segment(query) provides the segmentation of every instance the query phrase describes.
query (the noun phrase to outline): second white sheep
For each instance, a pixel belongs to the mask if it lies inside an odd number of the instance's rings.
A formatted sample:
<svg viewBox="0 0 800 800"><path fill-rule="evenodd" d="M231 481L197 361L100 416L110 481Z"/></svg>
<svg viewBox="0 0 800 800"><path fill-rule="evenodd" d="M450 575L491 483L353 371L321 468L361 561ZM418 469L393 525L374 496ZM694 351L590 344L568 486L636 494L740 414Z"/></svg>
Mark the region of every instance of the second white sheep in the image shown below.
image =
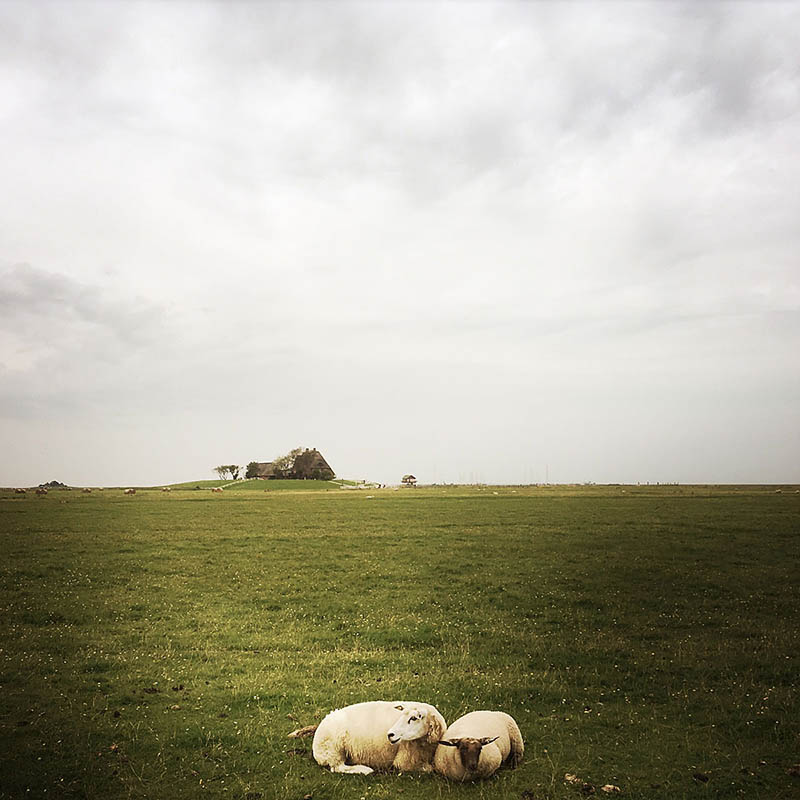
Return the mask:
<svg viewBox="0 0 800 800"><path fill-rule="evenodd" d="M452 780L463 781L489 777L504 763L516 767L523 758L524 744L518 725L512 717L504 712L482 710L468 713L454 722L448 727L435 752L433 764L435 771Z"/></svg>

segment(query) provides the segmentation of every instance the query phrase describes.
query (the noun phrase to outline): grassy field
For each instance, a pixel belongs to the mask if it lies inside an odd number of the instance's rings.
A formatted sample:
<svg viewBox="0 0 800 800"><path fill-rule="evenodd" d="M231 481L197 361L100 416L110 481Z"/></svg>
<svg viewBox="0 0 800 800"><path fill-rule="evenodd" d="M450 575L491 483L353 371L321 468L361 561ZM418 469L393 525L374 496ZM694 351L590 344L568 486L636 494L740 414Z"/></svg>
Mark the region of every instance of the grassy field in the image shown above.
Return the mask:
<svg viewBox="0 0 800 800"><path fill-rule="evenodd" d="M800 778L791 773L800 760L800 495L791 487L617 487L443 487L395 491L203 491L75 492L55 491L44 497L0 492L0 626L0 798L218 798L315 800L389 798L580 798L583 784L617 786L629 798L787 798L800 796ZM285 733L347 703L376 698L428 700L450 721L469 710L494 707L514 715L527 742L525 762L482 783L459 785L431 775L338 776L326 772L310 759L310 741L288 740ZM582 782L565 784L567 772Z"/></svg>

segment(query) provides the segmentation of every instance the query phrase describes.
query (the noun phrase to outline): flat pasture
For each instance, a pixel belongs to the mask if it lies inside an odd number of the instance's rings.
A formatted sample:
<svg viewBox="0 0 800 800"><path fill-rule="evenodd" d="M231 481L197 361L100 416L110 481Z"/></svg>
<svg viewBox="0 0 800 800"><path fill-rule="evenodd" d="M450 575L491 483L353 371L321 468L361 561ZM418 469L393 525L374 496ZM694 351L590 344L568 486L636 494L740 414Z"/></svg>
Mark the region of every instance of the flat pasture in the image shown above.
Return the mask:
<svg viewBox="0 0 800 800"><path fill-rule="evenodd" d="M187 489L92 492L54 491L43 497L0 491L0 798L203 798L347 800L457 798L577 799L612 784L627 798L787 798L800 796L800 496L795 487L433 487L393 491L200 491ZM310 740L287 740L289 730L318 721L331 708L368 699L420 699L435 704L449 722L469 710L492 707L512 713L527 744L524 763L481 783L455 784L430 774L331 775L310 759Z"/></svg>

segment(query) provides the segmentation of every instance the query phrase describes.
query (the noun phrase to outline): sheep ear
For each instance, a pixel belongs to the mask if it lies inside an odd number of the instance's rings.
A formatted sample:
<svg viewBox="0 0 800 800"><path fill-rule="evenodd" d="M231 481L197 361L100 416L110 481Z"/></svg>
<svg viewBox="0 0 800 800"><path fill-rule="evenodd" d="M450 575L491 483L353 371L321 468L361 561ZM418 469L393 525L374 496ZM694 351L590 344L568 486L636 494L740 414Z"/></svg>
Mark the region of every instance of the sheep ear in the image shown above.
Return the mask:
<svg viewBox="0 0 800 800"><path fill-rule="evenodd" d="M441 740L439 740L438 744L451 747L457 747L458 745L457 741Z"/></svg>
<svg viewBox="0 0 800 800"><path fill-rule="evenodd" d="M436 741L445 733L446 727L440 720L437 715L431 712L426 712L427 718L427 734L426 738L428 742L432 742Z"/></svg>
<svg viewBox="0 0 800 800"><path fill-rule="evenodd" d="M495 741L500 737L497 736L495 737L485 737L480 740L481 745L484 746Z"/></svg>

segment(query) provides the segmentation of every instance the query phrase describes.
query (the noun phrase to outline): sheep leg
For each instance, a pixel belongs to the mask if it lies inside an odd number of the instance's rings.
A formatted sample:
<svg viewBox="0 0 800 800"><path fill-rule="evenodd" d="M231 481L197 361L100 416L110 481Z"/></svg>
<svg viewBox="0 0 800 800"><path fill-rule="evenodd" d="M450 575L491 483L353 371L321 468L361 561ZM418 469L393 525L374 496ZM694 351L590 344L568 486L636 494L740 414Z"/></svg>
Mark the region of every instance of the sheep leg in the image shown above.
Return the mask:
<svg viewBox="0 0 800 800"><path fill-rule="evenodd" d="M373 773L373 769L365 765L348 765L343 763L336 766L331 766L331 771L335 772L353 774L360 774L367 775Z"/></svg>
<svg viewBox="0 0 800 800"><path fill-rule="evenodd" d="M288 738L301 738L313 735L316 731L319 725L311 725L303 728L298 729L288 734Z"/></svg>
<svg viewBox="0 0 800 800"><path fill-rule="evenodd" d="M350 774L371 774L374 770L366 765L358 764L347 764L345 761L347 754L338 748L335 743L328 740L319 741L315 740L313 751L314 759L321 765L329 768L331 772Z"/></svg>

